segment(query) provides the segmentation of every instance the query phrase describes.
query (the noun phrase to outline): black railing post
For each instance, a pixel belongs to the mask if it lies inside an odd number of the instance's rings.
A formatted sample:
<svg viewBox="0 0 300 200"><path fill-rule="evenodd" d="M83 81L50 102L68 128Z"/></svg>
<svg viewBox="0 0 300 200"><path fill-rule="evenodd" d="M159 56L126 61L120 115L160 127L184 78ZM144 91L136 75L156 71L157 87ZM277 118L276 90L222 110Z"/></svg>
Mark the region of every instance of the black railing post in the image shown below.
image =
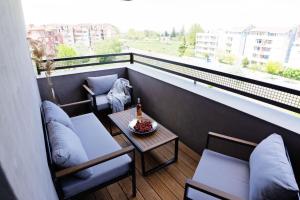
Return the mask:
<svg viewBox="0 0 300 200"><path fill-rule="evenodd" d="M133 53L130 53L130 64L134 64L134 57Z"/></svg>
<svg viewBox="0 0 300 200"><path fill-rule="evenodd" d="M37 74L40 75L41 73L40 67L36 64L38 63L35 63L37 71Z"/></svg>

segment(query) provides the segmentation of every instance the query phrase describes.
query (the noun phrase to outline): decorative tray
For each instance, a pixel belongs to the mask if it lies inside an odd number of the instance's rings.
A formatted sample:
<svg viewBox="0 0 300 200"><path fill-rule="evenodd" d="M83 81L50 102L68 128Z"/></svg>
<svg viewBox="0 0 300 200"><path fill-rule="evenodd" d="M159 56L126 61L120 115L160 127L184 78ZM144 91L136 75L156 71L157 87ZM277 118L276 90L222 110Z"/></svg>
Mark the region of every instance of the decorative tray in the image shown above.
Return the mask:
<svg viewBox="0 0 300 200"><path fill-rule="evenodd" d="M138 118L137 120L136 118L129 122L129 123L128 127L130 131L139 135L146 135L155 132L157 129L158 125L156 121L152 121L148 119L141 119L141 122L138 122Z"/></svg>

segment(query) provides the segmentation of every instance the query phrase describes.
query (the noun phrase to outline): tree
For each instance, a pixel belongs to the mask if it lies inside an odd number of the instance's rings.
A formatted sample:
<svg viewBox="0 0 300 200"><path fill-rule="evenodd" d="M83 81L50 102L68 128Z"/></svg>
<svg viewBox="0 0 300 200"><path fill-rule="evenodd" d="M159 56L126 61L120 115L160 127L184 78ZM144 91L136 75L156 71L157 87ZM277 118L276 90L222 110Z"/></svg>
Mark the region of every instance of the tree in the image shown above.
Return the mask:
<svg viewBox="0 0 300 200"><path fill-rule="evenodd" d="M154 31L149 30L145 30L144 33L145 37L147 38L154 39L158 39L160 35L160 34Z"/></svg>
<svg viewBox="0 0 300 200"><path fill-rule="evenodd" d="M144 38L145 36L144 32L140 31L137 31L133 29L129 29L127 33L127 38L131 40L139 40Z"/></svg>
<svg viewBox="0 0 300 200"><path fill-rule="evenodd" d="M98 42L94 45L94 50L96 54L105 54L120 53L121 51L121 42L117 39L111 39L109 40L105 40ZM106 62L114 60L114 58L112 57L108 57L104 58L100 58L99 61L100 62Z"/></svg>
<svg viewBox="0 0 300 200"><path fill-rule="evenodd" d="M248 66L250 63L247 57L246 57L242 59L242 66L244 67L248 67Z"/></svg>
<svg viewBox="0 0 300 200"><path fill-rule="evenodd" d="M59 44L56 48L57 53L56 56L58 58L74 57L77 56L77 52L76 51L73 47L66 44ZM78 63L78 61L72 60L68 61L59 62L62 64L62 65L67 66L73 65Z"/></svg>
<svg viewBox="0 0 300 200"><path fill-rule="evenodd" d="M174 38L176 37L176 31L174 27L173 28L170 36Z"/></svg>
<svg viewBox="0 0 300 200"><path fill-rule="evenodd" d="M183 37L185 35L185 31L184 26L183 26L179 34L179 35Z"/></svg>
<svg viewBox="0 0 300 200"><path fill-rule="evenodd" d="M210 57L208 53L204 53L203 55L207 63L208 61L209 63Z"/></svg>
<svg viewBox="0 0 300 200"><path fill-rule="evenodd" d="M179 56L183 56L184 55L187 48L186 41L185 37L184 36L179 47L178 46L178 50Z"/></svg>
<svg viewBox="0 0 300 200"><path fill-rule="evenodd" d="M82 43L78 43L74 45L74 48L77 53L78 56L84 56L93 54L90 49L86 44ZM84 58L86 59L80 59L79 61L82 63L87 63L91 60L88 58Z"/></svg>
<svg viewBox="0 0 300 200"><path fill-rule="evenodd" d="M168 31L165 31L164 34L165 37L168 37L169 35Z"/></svg>
<svg viewBox="0 0 300 200"><path fill-rule="evenodd" d="M194 49L196 42L196 34L199 33L204 32L202 28L199 24L195 24L191 26L187 35L187 40L188 44L192 46Z"/></svg>

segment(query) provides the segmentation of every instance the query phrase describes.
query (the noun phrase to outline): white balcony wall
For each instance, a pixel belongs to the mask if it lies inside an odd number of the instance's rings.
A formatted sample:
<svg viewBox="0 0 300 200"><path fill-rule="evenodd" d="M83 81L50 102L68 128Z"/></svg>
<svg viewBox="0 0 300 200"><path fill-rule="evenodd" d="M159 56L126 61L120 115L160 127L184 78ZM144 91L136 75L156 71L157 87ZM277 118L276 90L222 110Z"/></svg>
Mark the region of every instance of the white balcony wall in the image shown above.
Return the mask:
<svg viewBox="0 0 300 200"><path fill-rule="evenodd" d="M0 102L0 172L6 175L0 175L0 199L41 200L56 200L57 196L51 178L47 163L40 113L40 99L36 80L31 61L26 39L25 28L22 9L20 0L6 0L0 2L0 39L1 43L0 48L0 89L1 93ZM10 194L6 191L12 191Z"/></svg>

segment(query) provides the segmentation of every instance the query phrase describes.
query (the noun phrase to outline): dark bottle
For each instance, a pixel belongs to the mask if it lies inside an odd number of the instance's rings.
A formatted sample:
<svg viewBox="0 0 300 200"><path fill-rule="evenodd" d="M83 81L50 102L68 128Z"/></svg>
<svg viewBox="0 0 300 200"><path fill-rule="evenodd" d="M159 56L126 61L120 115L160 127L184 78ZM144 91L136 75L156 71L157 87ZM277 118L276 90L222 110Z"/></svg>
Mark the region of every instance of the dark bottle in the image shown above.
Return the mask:
<svg viewBox="0 0 300 200"><path fill-rule="evenodd" d="M141 121L142 117L142 107L141 103L140 98L137 99L136 112L136 118L139 120L137 121Z"/></svg>

